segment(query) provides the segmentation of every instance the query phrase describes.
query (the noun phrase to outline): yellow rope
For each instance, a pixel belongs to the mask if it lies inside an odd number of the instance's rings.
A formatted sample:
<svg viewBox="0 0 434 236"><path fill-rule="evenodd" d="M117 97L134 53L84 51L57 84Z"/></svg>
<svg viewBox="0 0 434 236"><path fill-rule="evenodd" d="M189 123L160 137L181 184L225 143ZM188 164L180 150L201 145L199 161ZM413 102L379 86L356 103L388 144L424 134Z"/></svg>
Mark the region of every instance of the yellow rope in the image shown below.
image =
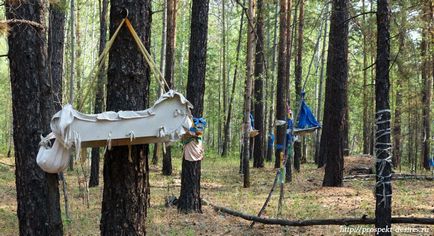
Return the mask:
<svg viewBox="0 0 434 236"><path fill-rule="evenodd" d="M83 106L85 101L88 96L90 91L93 87L95 81L95 77L96 79L98 77L96 76L91 77L97 68L98 73L100 69L103 64L105 59L117 36L126 20L124 19L123 19L114 33L110 39L107 43L107 44L103 51L97 60L97 62L93 68L92 69L88 76L88 79L90 76L90 85L81 100L78 109L80 111Z"/></svg>
<svg viewBox="0 0 434 236"><path fill-rule="evenodd" d="M125 23L137 45L145 60L156 77L156 78L166 92L164 85L168 89L170 89L167 82L164 78L162 74L157 67L151 56L144 46L137 33L132 26L128 18L124 18L121 22L116 30L108 42L106 46L101 54L97 60L97 62L89 74L88 79L90 76L90 84L87 89L84 96L82 98L78 107L78 110L81 110L90 92L93 88L95 83L95 79L99 73L100 69L104 63L105 60L120 30ZM92 76L95 72L96 70L96 75Z"/></svg>
<svg viewBox="0 0 434 236"><path fill-rule="evenodd" d="M159 79L160 84L164 87L165 85L169 90L170 88L167 83L167 82L161 72L158 70L156 65L148 51L146 49L135 30L133 28L129 19L126 19L125 22L136 43L140 50L144 58L153 72L155 76Z"/></svg>

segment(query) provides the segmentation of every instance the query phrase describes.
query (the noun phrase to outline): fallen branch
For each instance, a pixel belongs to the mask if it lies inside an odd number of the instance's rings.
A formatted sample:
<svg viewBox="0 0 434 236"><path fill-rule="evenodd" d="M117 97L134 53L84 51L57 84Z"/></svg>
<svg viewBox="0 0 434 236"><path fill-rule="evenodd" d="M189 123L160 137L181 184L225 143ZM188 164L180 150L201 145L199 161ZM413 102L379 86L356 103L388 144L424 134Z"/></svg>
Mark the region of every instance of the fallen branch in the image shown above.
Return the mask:
<svg viewBox="0 0 434 236"><path fill-rule="evenodd" d="M227 208L215 205L203 199L202 200L204 203L211 206L216 211L225 213L251 221L267 224L286 226L302 226L325 225L356 225L375 224L375 218L368 218L364 216L360 218L349 218L327 219L322 219L302 220L292 221L284 219L266 218L258 217L254 215L250 215ZM399 224L434 224L434 218L426 218L404 217L392 217L392 223Z"/></svg>
<svg viewBox="0 0 434 236"><path fill-rule="evenodd" d="M434 180L434 176L422 175L401 174L400 174L393 174L392 177L393 180L406 180L410 179L425 180L433 181ZM355 180L370 180L376 178L376 175L374 174L367 174L363 175L354 175L346 176L344 177L344 181Z"/></svg>

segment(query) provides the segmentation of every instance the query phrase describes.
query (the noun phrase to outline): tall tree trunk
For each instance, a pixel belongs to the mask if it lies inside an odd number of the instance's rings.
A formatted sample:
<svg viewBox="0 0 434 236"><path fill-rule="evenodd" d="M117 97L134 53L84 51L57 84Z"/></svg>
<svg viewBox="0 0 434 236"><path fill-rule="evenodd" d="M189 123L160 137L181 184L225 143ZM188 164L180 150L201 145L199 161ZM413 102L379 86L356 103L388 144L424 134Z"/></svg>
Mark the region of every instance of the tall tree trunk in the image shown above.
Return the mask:
<svg viewBox="0 0 434 236"><path fill-rule="evenodd" d="M101 219L101 235L145 235L145 218L147 213L148 197L148 145L134 145L130 147L125 146L115 147L107 151L104 160L104 186ZM109 58L107 93L107 109L112 111L127 110L141 110L147 106L149 90L149 69L128 30L124 26L113 45ZM150 45L151 1L141 1L111 0L110 15L110 34L112 35L125 15L127 10L133 26L148 50Z"/></svg>
<svg viewBox="0 0 434 236"><path fill-rule="evenodd" d="M192 0L191 27L188 75L187 90L187 98L193 105L192 115L195 117L203 117L203 109L205 86L206 60L207 44L208 22L209 0ZM196 212L202 213L201 204L200 193L201 161L187 161L184 157L182 161L181 188L178 206L178 210L183 213Z"/></svg>
<svg viewBox="0 0 434 236"><path fill-rule="evenodd" d="M107 30L107 22L106 20L108 8L108 0L99 0L100 16L100 27L99 50L99 55L101 55L103 51L106 46ZM106 75L106 68L104 63L98 76L96 92L95 98L94 113L98 113L103 112L104 94L105 83ZM92 148L91 157L91 170L89 182L89 187L94 187L99 185L99 170L100 156L100 152L99 148Z"/></svg>
<svg viewBox="0 0 434 236"><path fill-rule="evenodd" d="M422 71L423 89L422 97L423 115L423 120L422 151L422 164L425 169L429 170L430 166L429 162L431 157L431 115L431 111L433 79L432 75L430 75L432 62L433 58L430 59L429 49L433 47L432 40L434 40L430 36L430 21L432 25L433 19L433 13L431 10L431 4L429 1L423 4L423 16L424 26L422 30L421 54L422 60L422 66L421 73Z"/></svg>
<svg viewBox="0 0 434 236"><path fill-rule="evenodd" d="M271 98L270 105L265 107L269 107L268 126L268 130L269 140L271 137L271 135L274 135L273 124L273 114L274 108L273 110L274 104L273 100L274 96L274 83L276 76L275 77L276 59L277 42L278 20L279 22L278 10L279 10L277 6L278 1L276 0L275 2L276 4L274 13L275 13L273 18L275 22L273 28L274 28L273 33L273 43L271 49L272 50L271 57L271 75L269 79L270 79L270 86L266 89L270 90L271 97L267 95L267 100ZM269 163L270 162L272 161L273 149L273 145L275 144L270 141L268 144L267 151L266 159Z"/></svg>
<svg viewBox="0 0 434 236"><path fill-rule="evenodd" d="M169 87L173 89L175 84L174 79L175 56L176 34L176 20L177 4L177 0L167 0L167 23L166 52L166 58L165 63L166 61L165 72L165 77ZM163 165L162 169L163 175L168 176L172 174L172 164L171 145L166 148L166 153L163 154Z"/></svg>
<svg viewBox="0 0 434 236"><path fill-rule="evenodd" d="M225 113L227 109L227 67L226 56L227 52L226 47L226 11L225 7L226 3L225 0L221 0L221 14L222 18L221 22L222 32L222 41L221 39L222 47L221 52L222 56L221 67L221 72L222 84L219 83L219 90L222 94L223 101L222 102L222 111L224 112L219 111L218 114L222 114L218 116L218 138L219 142L218 149L218 153L222 153L223 145L223 140L224 132L222 129L224 126ZM220 105L219 108L220 110Z"/></svg>
<svg viewBox="0 0 434 236"><path fill-rule="evenodd" d="M236 55L234 72L233 77L232 87L230 99L229 98L228 110L225 123L224 126L224 138L222 148L222 156L227 156L229 150L230 134L230 129L232 113L233 101L234 101L236 85L238 70L238 64L240 53L242 39L242 35L244 20L244 14L241 14L240 19L239 33L238 38L236 50ZM244 4L244 0L243 0L243 6Z"/></svg>
<svg viewBox="0 0 434 236"><path fill-rule="evenodd" d="M74 67L76 78L75 76L76 89L77 93L75 95L75 102L78 106L82 98L81 89L82 71L83 59L82 54L83 48L81 44L82 43L81 28L81 11L82 5L81 0L76 0L75 23L75 31L76 32L72 31L75 35L75 58L76 62L75 69Z"/></svg>
<svg viewBox="0 0 434 236"><path fill-rule="evenodd" d="M402 57L398 56L396 60L399 75L396 81L395 88L395 109L394 114L393 133L393 138L392 163L395 169L399 167L400 171L401 164L402 148L401 149L402 141L402 132L401 128L402 118L402 109L403 103L402 99L403 93L404 80L408 80L408 73ZM405 36L407 17L406 5L402 3L400 5L401 10L400 13L400 26L398 39L399 43L399 47L400 51L405 52ZM402 52L401 55L405 55Z"/></svg>
<svg viewBox="0 0 434 236"><path fill-rule="evenodd" d="M276 89L276 122L280 120L286 122L286 111L285 107L286 97L286 93L287 61L287 27L289 27L287 24L287 0L280 0L280 15L279 22L280 20L279 35L279 44L278 65L278 69ZM286 125L282 125L277 127L275 151L275 168L280 168L282 159L283 158L286 140Z"/></svg>
<svg viewBox="0 0 434 236"><path fill-rule="evenodd" d="M322 46L321 59L321 65L320 72L318 98L317 117L321 122L320 117L322 117L322 112L321 114L323 99L322 101L323 93L324 72L326 53L326 49L327 35L329 16L329 4L327 4L326 7L324 23L324 29ZM322 132L319 128L316 132L315 147L315 163L316 163L318 167L322 167L325 163L325 160L320 160L320 146L321 134Z"/></svg>
<svg viewBox="0 0 434 236"><path fill-rule="evenodd" d="M67 3L63 0L56 3L50 3L49 10L49 19L48 42L48 53L49 75L52 91L52 99L53 105L54 110L48 112L46 118L50 119L54 112L60 110L62 106L62 95L63 73L64 50L65 36L65 14ZM59 175L47 174L47 178L49 187L49 194L50 202L56 202L50 209L51 216L55 221L55 226L53 230L54 235L63 233L63 231L60 213L60 207L59 202L60 198L58 186ZM46 126L45 129L49 131L49 121L45 121ZM65 201L65 209L67 210L68 207ZM64 178L61 178L64 183L65 186Z"/></svg>
<svg viewBox="0 0 434 236"><path fill-rule="evenodd" d="M365 154L369 154L370 142L369 133L370 135L370 123L368 115L369 107L369 101L368 97L369 93L368 84L368 70L366 69L368 65L367 63L368 55L367 57L368 52L367 45L367 36L364 32L362 36L363 38L363 93L363 153ZM362 24L363 29L369 28L371 26L367 25L366 19L366 15L364 14L363 13L362 18L363 26ZM366 12L365 4L365 0L362 0L362 12ZM362 31L365 32L365 30Z"/></svg>
<svg viewBox="0 0 434 236"><path fill-rule="evenodd" d="M247 33L247 44L246 67L246 80L244 100L243 132L243 185L245 188L250 187L249 159L251 149L250 148L250 139L249 134L250 120L251 106L252 84L252 78L254 75L254 61L255 47L254 49L255 41L255 29L254 24L255 0L249 0L248 3L247 18L248 22Z"/></svg>
<svg viewBox="0 0 434 236"><path fill-rule="evenodd" d="M295 113L298 117L300 103L301 99L302 85L302 63L303 41L304 19L304 0L300 0L299 7L298 28L298 32L297 39L298 37L297 50L297 54L295 66L295 82L296 100L295 107L296 105ZM302 156L302 140L298 140L300 141L294 142L294 168L298 173L300 170L300 164ZM297 120L297 117L294 117L295 121ZM303 139L302 137L299 138Z"/></svg>
<svg viewBox="0 0 434 236"><path fill-rule="evenodd" d="M323 186L342 186L343 182L343 173L344 161L343 157L344 145L344 125L345 115L347 108L348 58L348 8L349 0L334 0L332 6L331 23L330 27L327 66L326 93L324 110L323 127L321 138L320 151L320 160L326 160L326 165Z"/></svg>
<svg viewBox="0 0 434 236"><path fill-rule="evenodd" d="M259 130L259 135L255 136L254 147L254 160L253 167L258 168L264 167L264 151L263 140L266 136L264 125L264 100L263 81L266 74L264 70L265 65L264 46L264 7L263 0L257 0L257 12L256 35L256 47L255 62L254 73L255 77L254 94L254 105L255 103L254 115L255 119L254 122L255 129Z"/></svg>
<svg viewBox="0 0 434 236"><path fill-rule="evenodd" d="M290 70L292 54L292 46L294 38L292 34L295 29L295 24L291 28L292 21L291 23L292 0L287 0L287 14L286 18L287 22L287 42L286 67L286 82L285 80L286 88L286 101L289 107L291 105L290 96ZM292 180L292 167L293 151L293 143L287 143L285 146L285 150L287 158L285 165L286 175L286 181L291 182ZM296 12L295 10L294 19L296 16ZM290 147L291 145L291 149L289 149ZM282 183L281 186L283 188ZM283 195L282 196L283 199Z"/></svg>
<svg viewBox="0 0 434 236"><path fill-rule="evenodd" d="M63 64L64 43L65 33L65 13L66 1L62 1L57 3L51 3L49 10L49 19L48 42L48 59L50 68L49 72L53 90L54 106L56 111L61 109L62 105L62 98Z"/></svg>
<svg viewBox="0 0 434 236"><path fill-rule="evenodd" d="M44 172L37 166L36 161L39 139L49 127L49 123L54 112L53 95L54 90L59 91L60 87L58 80L50 81L49 72L50 63L58 62L61 58L54 58L47 62L47 50L45 30L45 6L43 1L28 1L24 2L14 1L6 1L5 6L7 19L20 19L32 21L41 25L35 26L24 24L12 24L8 37L11 87L12 93L14 151L16 167L16 186L18 207L17 212L20 235L63 235L63 229L60 212L58 184L58 178L56 174L48 174ZM56 36L51 33L52 39Z"/></svg>
<svg viewBox="0 0 434 236"><path fill-rule="evenodd" d="M71 0L70 3L70 20L69 18L70 24L69 29L70 39L70 63L69 67L70 71L69 78L69 104L73 105L74 103L74 92L75 70L75 64L76 60L75 55L75 15L74 10L75 12L75 0ZM70 158L69 167L68 169L71 171L74 169L74 159L71 154Z"/></svg>
<svg viewBox="0 0 434 236"><path fill-rule="evenodd" d="M376 99L376 120L375 147L377 160L376 165L377 180L376 189L376 208L375 212L376 218L375 228L391 228L391 204L392 196L391 173L392 164L390 153L391 146L390 135L390 121L389 90L389 76L390 54L390 34L389 30L390 24L390 9L388 0L377 0L377 49L375 95ZM384 233L380 233L380 235L391 235L391 231Z"/></svg>

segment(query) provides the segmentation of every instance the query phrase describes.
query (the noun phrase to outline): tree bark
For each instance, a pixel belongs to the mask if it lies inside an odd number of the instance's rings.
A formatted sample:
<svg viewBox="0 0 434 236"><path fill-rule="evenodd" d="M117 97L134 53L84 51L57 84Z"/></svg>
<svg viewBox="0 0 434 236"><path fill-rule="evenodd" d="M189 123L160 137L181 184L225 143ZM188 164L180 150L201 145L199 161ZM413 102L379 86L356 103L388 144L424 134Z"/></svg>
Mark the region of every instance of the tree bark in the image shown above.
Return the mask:
<svg viewBox="0 0 434 236"><path fill-rule="evenodd" d="M251 151L250 144L249 130L250 124L251 103L252 87L252 78L254 75L254 61L255 47L254 49L255 41L255 24L254 20L255 8L255 0L249 0L247 15L248 24L247 31L247 44L246 67L246 80L244 100L243 132L243 187L250 187L250 180L249 159Z"/></svg>
<svg viewBox="0 0 434 236"><path fill-rule="evenodd" d="M49 10L49 19L48 42L48 59L50 68L49 72L51 81L53 88L54 106L56 111L61 109L62 105L62 92L63 70L64 37L65 19L65 12L66 2L62 1L56 4L51 3Z"/></svg>
<svg viewBox="0 0 434 236"><path fill-rule="evenodd" d="M295 107L296 105L295 114L298 116L300 103L301 99L302 85L302 60L303 44L304 22L304 0L300 0L299 7L298 26L298 30L297 41L298 39L297 48L297 56L295 59L295 84L296 100ZM298 172L300 171L300 167L302 155L302 140L294 142L294 169ZM295 122L298 118L298 117L294 117ZM302 139L304 137L299 137Z"/></svg>
<svg viewBox="0 0 434 236"><path fill-rule="evenodd" d="M430 60L429 49L432 48L432 41L430 33L430 22L433 23L433 18L431 8L431 4L429 1L423 4L423 23L421 48L422 66L421 70L422 74L423 86L422 101L423 125L422 146L422 164L425 169L428 170L430 169L431 149L431 125L432 121L431 116L432 91L433 87L433 76L429 73L433 70L429 68L433 64L432 61L433 59Z"/></svg>
<svg viewBox="0 0 434 236"><path fill-rule="evenodd" d="M343 182L343 173L344 161L343 157L344 147L344 126L347 107L348 60L348 8L349 0L334 0L332 6L331 23L330 27L327 66L326 93L324 110L323 127L321 138L320 151L320 160L326 160L326 165L323 186L342 186Z"/></svg>
<svg viewBox="0 0 434 236"><path fill-rule="evenodd" d="M287 26L287 0L280 0L280 15L279 19L280 23L279 30L279 38L278 69L276 89L276 121L280 120L286 122L286 113L285 109L286 95L285 87L286 89L287 65ZM276 128L277 132L276 136L275 157L275 168L280 168L283 155L285 147L286 139L286 125L281 125Z"/></svg>
<svg viewBox="0 0 434 236"><path fill-rule="evenodd" d="M274 22L275 20L273 28L274 28L273 33L273 43L271 49L272 50L271 57L272 55L271 64L271 76L267 79L270 79L270 87L269 85L267 89L268 89L272 90L270 91L271 97L267 96L268 99L271 99L270 104L270 105L265 107L269 107L268 126L268 135L274 134L273 125L273 114L274 108L273 110L274 105L273 101L274 97L274 87L274 83L276 76L275 77L276 60L276 56L277 42L278 20L279 22L278 10L279 10L276 3L273 20L274 18ZM267 152L266 159L269 162L273 161L272 160L273 152L273 147L274 143L270 143L267 148Z"/></svg>
<svg viewBox="0 0 434 236"><path fill-rule="evenodd" d="M70 20L69 18L70 24L70 28L69 32L70 36L70 61L69 70L70 68L69 75L69 104L73 105L74 103L74 96L75 64L76 61L75 56L75 15L74 10L75 12L75 0L71 0L70 3ZM71 155L68 170L72 171L74 168L74 159Z"/></svg>
<svg viewBox="0 0 434 236"><path fill-rule="evenodd" d="M14 151L16 167L16 186L18 207L17 212L20 235L63 235L63 228L61 218L57 175L44 173L36 164L36 158L39 147L40 135L45 135L49 127L49 122L54 112L53 93L54 89L60 89L60 85L50 81L49 73L50 61L47 61L47 52L46 37L44 28L25 24L12 24L8 37L11 87L12 93ZM45 6L43 1L28 1L24 2L6 1L5 5L7 20L20 19L32 21L45 26ZM53 58L52 62L58 62L59 58Z"/></svg>
<svg viewBox="0 0 434 236"><path fill-rule="evenodd" d="M123 146L114 147L106 152L104 160L104 186L101 219L101 235L145 235L145 218L147 213L148 199L148 164L147 160L148 150L148 145L134 145L130 147ZM147 106L149 89L149 70L132 37L125 26L119 34L112 47L109 59L107 94L107 109L112 111L127 110L142 110ZM151 14L150 1L140 1L112 0L110 10L110 34L113 34L128 10L128 15L141 40L144 41L145 47L149 49Z"/></svg>
<svg viewBox="0 0 434 236"><path fill-rule="evenodd" d="M188 75L187 90L187 98L193 105L192 115L195 117L203 117L203 110L205 86L206 62L207 44L208 22L209 0L192 0L191 27ZM178 205L178 211L185 213L194 212L202 213L200 194L201 161L192 162L188 161L183 158L182 162L181 185L180 195Z"/></svg>
<svg viewBox="0 0 434 236"><path fill-rule="evenodd" d="M376 206L375 215L376 217L375 228L391 228L391 203L392 197L391 172L392 164L390 153L391 146L390 135L390 123L389 88L390 45L390 34L389 30L390 24L390 9L388 0L377 0L377 50L375 91L376 111L376 120L375 147L377 160L376 165L377 180L376 189ZM389 232L376 234L379 235L392 235Z"/></svg>
<svg viewBox="0 0 434 236"><path fill-rule="evenodd" d="M293 40L294 40L293 33L295 30L295 20L292 28L291 26L292 22L292 17L291 13L292 9L292 0L287 0L287 14L286 18L287 22L287 40L286 45L287 43L286 66L286 82L285 80L286 88L286 102L290 108L291 104L290 97L290 71L292 54ZM293 143L287 143L285 149L287 160L285 163L286 174L285 177L286 181L291 182L292 180L292 165L294 156L293 153L293 147L294 149ZM294 18L296 18L297 10L294 13ZM282 189L283 187L282 183L281 185ZM283 192L282 197L283 199Z"/></svg>
<svg viewBox="0 0 434 236"><path fill-rule="evenodd" d="M166 26L167 26L166 49L166 58L165 63L166 61L165 72L165 77L169 87L173 89L174 87L174 72L175 62L176 28L176 18L177 4L177 0L167 0L167 21ZM163 162L162 171L163 175L168 176L172 174L172 163L171 146L166 146L166 153L163 154Z"/></svg>
<svg viewBox="0 0 434 236"><path fill-rule="evenodd" d="M255 106L254 113L254 123L255 129L259 130L259 134L255 136L254 147L254 160L253 167L258 168L264 167L264 152L263 139L267 136L264 127L264 101L263 80L266 75L264 69L265 65L264 46L264 7L263 0L257 0L257 7L256 38L256 47L255 62L254 73L255 77L254 88L254 102Z"/></svg>
<svg viewBox="0 0 434 236"><path fill-rule="evenodd" d="M103 65L98 75L96 93L95 98L94 113L98 113L103 112L104 94L105 83L106 75L106 67L104 62ZM108 0L99 1L100 6L100 27L99 50L99 55L101 55L103 51L106 46L107 30L107 24L106 20L108 8ZM89 182L89 187L94 187L99 185L99 170L100 156L100 152L99 148L92 148L91 157L91 170Z"/></svg>

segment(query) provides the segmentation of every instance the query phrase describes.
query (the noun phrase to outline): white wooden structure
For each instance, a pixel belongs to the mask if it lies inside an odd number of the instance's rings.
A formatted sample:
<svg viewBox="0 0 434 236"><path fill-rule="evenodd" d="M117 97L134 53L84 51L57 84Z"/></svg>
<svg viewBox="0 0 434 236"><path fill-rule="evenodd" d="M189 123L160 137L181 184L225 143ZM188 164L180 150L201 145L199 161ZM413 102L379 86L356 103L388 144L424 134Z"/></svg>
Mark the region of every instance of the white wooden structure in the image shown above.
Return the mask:
<svg viewBox="0 0 434 236"><path fill-rule="evenodd" d="M45 171L51 173L57 173L63 171L68 165L71 147L75 146L77 154L80 153L79 149L86 147L103 147L107 146L109 149L113 146L129 145L151 143L161 143L177 141L192 127L191 103L181 94L171 90L159 98L152 107L146 110L138 111L124 111L114 112L110 111L98 114L84 114L74 110L70 104L64 106L62 110L56 113L51 120L51 126L52 132L47 137L43 137L37 159L38 165ZM51 146L49 140L55 138L54 144Z"/></svg>

